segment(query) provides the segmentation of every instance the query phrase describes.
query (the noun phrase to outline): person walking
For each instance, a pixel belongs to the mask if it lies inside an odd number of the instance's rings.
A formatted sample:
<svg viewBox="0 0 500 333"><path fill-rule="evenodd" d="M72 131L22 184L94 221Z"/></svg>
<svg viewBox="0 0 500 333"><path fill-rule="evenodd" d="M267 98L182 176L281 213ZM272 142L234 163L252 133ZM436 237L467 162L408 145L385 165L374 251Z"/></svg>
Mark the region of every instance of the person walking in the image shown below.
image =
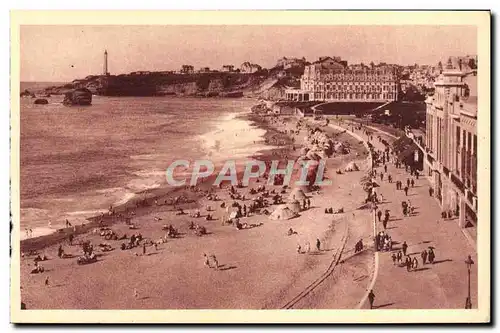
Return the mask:
<svg viewBox="0 0 500 333"><path fill-rule="evenodd" d="M384 174L382 173L380 173L380 180L383 181Z"/></svg>
<svg viewBox="0 0 500 333"><path fill-rule="evenodd" d="M412 178L410 182L411 183L411 187L414 188L415 182L413 178Z"/></svg>
<svg viewBox="0 0 500 333"><path fill-rule="evenodd" d="M388 178L388 182L391 183L392 183L392 177L389 173Z"/></svg>
<svg viewBox="0 0 500 333"><path fill-rule="evenodd" d="M321 243L319 239L320 238L317 238L316 243L316 247L318 252L322 251L321 250Z"/></svg>
<svg viewBox="0 0 500 333"><path fill-rule="evenodd" d="M210 268L211 268L209 257L206 254L206 253L203 254L204 258L204 266Z"/></svg>
<svg viewBox="0 0 500 333"><path fill-rule="evenodd" d="M377 215L379 223L380 221L381 223L382 211L381 210L378 210Z"/></svg>
<svg viewBox="0 0 500 333"><path fill-rule="evenodd" d="M387 228L388 219L389 218L385 217L382 223L383 225L384 230L388 229Z"/></svg>
<svg viewBox="0 0 500 333"><path fill-rule="evenodd" d="M368 293L368 297L370 304L370 309L373 309L374 302L375 296L374 292L372 291L374 290L370 290L369 295Z"/></svg>
<svg viewBox="0 0 500 333"><path fill-rule="evenodd" d="M412 264L412 260L410 256L407 256L406 258L406 262L405 260L406 267L408 272L411 271Z"/></svg>
<svg viewBox="0 0 500 333"><path fill-rule="evenodd" d="M387 172L387 165L384 165L384 170L386 174ZM385 159L383 160L385 161ZM386 162L384 162L384 163L385 163Z"/></svg>
<svg viewBox="0 0 500 333"><path fill-rule="evenodd" d="M418 181L419 178L419 172L417 171L415 171L415 176Z"/></svg>
<svg viewBox="0 0 500 333"><path fill-rule="evenodd" d="M310 198L307 198L307 206L309 210L311 207L311 203Z"/></svg>
<svg viewBox="0 0 500 333"><path fill-rule="evenodd" d="M396 253L393 252L392 255L393 265L396 265L397 257Z"/></svg>
<svg viewBox="0 0 500 333"><path fill-rule="evenodd" d="M410 179L407 179L407 187L410 187Z"/></svg>
<svg viewBox="0 0 500 333"><path fill-rule="evenodd" d="M433 197L431 196L433 196L433 191L434 191L432 187L433 186L429 186L429 196Z"/></svg>
<svg viewBox="0 0 500 333"><path fill-rule="evenodd" d="M49 284L49 277L46 277L45 282L45 286L48 286Z"/></svg>
<svg viewBox="0 0 500 333"><path fill-rule="evenodd" d="M429 263L434 264L435 256L435 254L432 248L430 248L428 252L428 257Z"/></svg>
<svg viewBox="0 0 500 333"><path fill-rule="evenodd" d="M402 260L403 256L401 251L398 251L397 255L397 259L398 263L402 262Z"/></svg>
<svg viewBox="0 0 500 333"><path fill-rule="evenodd" d="M423 264L424 265L426 264L427 256L428 255L426 250L424 250L421 252L421 256Z"/></svg>
<svg viewBox="0 0 500 333"><path fill-rule="evenodd" d="M412 267L415 271L418 267L418 261L416 257L414 257L412 261Z"/></svg>
<svg viewBox="0 0 500 333"><path fill-rule="evenodd" d="M407 253L408 246L405 240L402 245L402 247L403 255L406 256L406 251Z"/></svg>
<svg viewBox="0 0 500 333"><path fill-rule="evenodd" d="M407 185L404 189L405 195L408 196L408 191L409 189Z"/></svg>
<svg viewBox="0 0 500 333"><path fill-rule="evenodd" d="M146 245L147 244L143 243L143 255L147 254L146 253Z"/></svg>

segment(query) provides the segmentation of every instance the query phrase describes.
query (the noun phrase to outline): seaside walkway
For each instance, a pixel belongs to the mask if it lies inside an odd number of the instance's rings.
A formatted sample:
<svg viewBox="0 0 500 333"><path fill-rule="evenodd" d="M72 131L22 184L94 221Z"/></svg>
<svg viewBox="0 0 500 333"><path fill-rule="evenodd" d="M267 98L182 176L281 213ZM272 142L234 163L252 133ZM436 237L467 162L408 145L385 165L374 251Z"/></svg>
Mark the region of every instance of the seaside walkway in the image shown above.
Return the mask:
<svg viewBox="0 0 500 333"><path fill-rule="evenodd" d="M419 262L418 269L408 272L405 267L394 265L391 256L391 252L379 252L379 264L373 289L375 296L374 307L382 309L405 309L416 308L437 309L464 308L467 295L468 282L466 260L469 254L476 264L472 266L471 275L471 296L473 308L477 308L477 256L475 251L464 236L459 227L456 219L447 220L441 219L441 210L435 199L429 196L429 184L426 178L422 176L415 180L415 187L409 189L407 197L403 190L396 190L395 181L400 180L406 187L406 180L411 178L404 168L397 170L392 163L388 163L388 174L392 174L393 182L389 184L386 173L383 181L377 180L380 186L377 191L384 196L384 202L378 206L383 210L389 209L391 214L387 231L394 241L398 243L392 248L397 252L405 240L408 245L408 253L412 258L416 257ZM434 264L423 265L420 252L430 246L435 248L436 258ZM415 208L416 214L410 217L403 217L401 202L408 199ZM376 149L383 149L383 145L374 137L373 143ZM377 222L377 231L383 230L382 223ZM382 135L387 141L392 142L394 138ZM362 308L370 308L366 301ZM378 167L377 171L383 171L383 167Z"/></svg>

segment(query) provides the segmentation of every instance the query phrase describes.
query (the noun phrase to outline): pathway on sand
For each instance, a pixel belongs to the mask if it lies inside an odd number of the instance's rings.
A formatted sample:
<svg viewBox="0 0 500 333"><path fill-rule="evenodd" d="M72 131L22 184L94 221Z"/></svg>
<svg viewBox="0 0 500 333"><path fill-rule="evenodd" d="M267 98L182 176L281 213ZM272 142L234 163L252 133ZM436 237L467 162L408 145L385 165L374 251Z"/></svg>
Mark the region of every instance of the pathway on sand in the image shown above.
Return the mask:
<svg viewBox="0 0 500 333"><path fill-rule="evenodd" d="M391 213L391 218L388 224L388 232L394 241L399 242L394 247L394 251L398 252L404 240L408 245L408 255L418 258L419 264L418 270L407 272L406 267L399 267L393 264L390 252L380 252L379 268L374 287L376 308L389 308L398 309L415 308L438 309L464 308L467 294L467 268L464 262L469 254L477 264L477 257L474 249L470 246L459 227L456 219L450 220L442 220L440 207L434 198L429 196L429 183L424 176L415 181L415 188L410 187L407 198L402 190L396 190L395 181L399 180L406 184L406 180L412 178L404 169L396 169L392 163L388 163L388 172L393 178L393 183L388 183L386 174L383 182L378 179L380 186L377 192L383 194L384 202L379 206L382 210L389 209ZM421 251L430 246L435 247L436 259L434 264L422 265ZM471 294L473 307L477 307L477 265L473 265L471 273ZM401 202L410 200L412 206L416 207L416 215L409 217L404 217L402 213ZM383 149L383 145L375 139L373 143L376 149ZM392 142L392 138L382 134L387 141ZM377 224L378 231L383 229L382 223ZM363 308L368 308L370 304L366 302ZM383 171L383 167L379 167L377 171Z"/></svg>
<svg viewBox="0 0 500 333"><path fill-rule="evenodd" d="M352 201L346 209L345 217L349 228L341 256L330 274L321 277L321 283L300 300L293 304L293 308L308 309L314 308L319 309L350 309L355 308L363 297L370 282L374 267L374 260L373 251L369 248L372 241L372 215L370 211L357 209L361 204L366 194L360 182L363 176L371 166L371 157L363 165L362 172L345 173L341 175L334 174L334 185L338 189L333 193L337 194L332 204L348 199L341 197L347 195ZM330 129L324 129L328 132L332 129L336 131L346 131L346 134L352 136L359 142L363 139L357 134L336 125L330 124ZM358 254L354 255L354 246L361 238L364 242L366 250ZM329 170L333 175L333 170ZM368 146L364 143L367 150Z"/></svg>

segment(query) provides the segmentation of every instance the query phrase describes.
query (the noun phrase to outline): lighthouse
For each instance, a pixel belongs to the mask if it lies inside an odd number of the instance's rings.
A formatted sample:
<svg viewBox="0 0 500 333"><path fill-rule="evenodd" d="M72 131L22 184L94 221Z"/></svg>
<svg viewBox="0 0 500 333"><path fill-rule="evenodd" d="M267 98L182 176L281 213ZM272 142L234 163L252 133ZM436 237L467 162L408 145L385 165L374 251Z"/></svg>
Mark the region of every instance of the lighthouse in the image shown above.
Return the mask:
<svg viewBox="0 0 500 333"><path fill-rule="evenodd" d="M109 76L108 67L108 55L107 50L105 50L104 55L103 71L103 75L107 76L108 74Z"/></svg>

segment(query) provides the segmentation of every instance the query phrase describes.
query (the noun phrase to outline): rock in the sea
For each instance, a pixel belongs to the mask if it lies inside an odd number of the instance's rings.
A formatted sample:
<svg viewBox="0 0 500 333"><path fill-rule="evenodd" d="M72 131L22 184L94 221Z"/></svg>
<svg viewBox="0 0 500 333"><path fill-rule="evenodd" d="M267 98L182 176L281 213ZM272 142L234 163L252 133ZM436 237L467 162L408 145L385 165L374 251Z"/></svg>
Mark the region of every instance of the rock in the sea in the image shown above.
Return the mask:
<svg viewBox="0 0 500 333"><path fill-rule="evenodd" d="M66 93L63 102L63 104L68 106L77 105L91 105L92 99L92 92L89 90L85 88L80 88Z"/></svg>
<svg viewBox="0 0 500 333"><path fill-rule="evenodd" d="M48 104L48 103L47 99L36 99L34 102L34 104Z"/></svg>

